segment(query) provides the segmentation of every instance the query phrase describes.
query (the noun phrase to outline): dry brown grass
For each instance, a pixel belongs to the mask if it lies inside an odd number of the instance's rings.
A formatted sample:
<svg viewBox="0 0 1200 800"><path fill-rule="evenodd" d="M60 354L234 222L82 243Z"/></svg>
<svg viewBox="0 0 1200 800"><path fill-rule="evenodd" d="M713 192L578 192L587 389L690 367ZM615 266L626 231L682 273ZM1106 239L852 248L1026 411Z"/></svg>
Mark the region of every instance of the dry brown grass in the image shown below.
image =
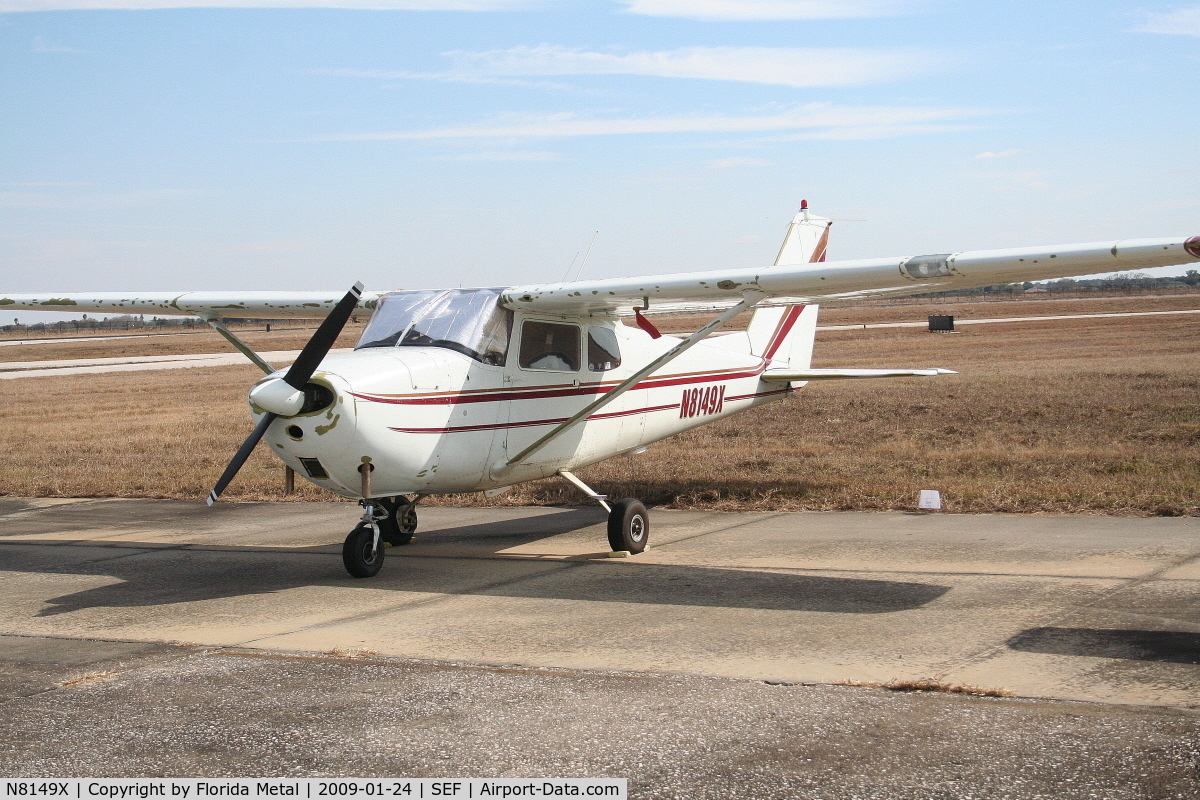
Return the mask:
<svg viewBox="0 0 1200 800"><path fill-rule="evenodd" d="M1083 512L1117 514L1200 514L1200 319L1171 316L972 326L958 334L933 334L915 328L820 332L815 367L947 366L963 374L941 378L814 383L787 400L715 423L653 446L640 457L614 459L581 471L582 477L613 497L636 496L661 506L731 510L914 509L919 489L939 489L948 512ZM23 496L130 496L203 498L249 428L243 392L260 373L249 366L0 381L5 422L0 429L0 494ZM577 504L583 499L561 480L530 483L492 500L469 494L424 501L454 504ZM280 498L282 467L260 448L225 495L231 500ZM1003 304L1011 312L997 315L990 307L976 317L1043 315L1035 301ZM889 320L919 319L941 307L910 306ZM298 499L332 499L332 495L302 483ZM1137 310L1167 310L1143 297ZM1104 311L1136 310L1105 305ZM1179 300L1164 298L1168 310Z"/></svg>

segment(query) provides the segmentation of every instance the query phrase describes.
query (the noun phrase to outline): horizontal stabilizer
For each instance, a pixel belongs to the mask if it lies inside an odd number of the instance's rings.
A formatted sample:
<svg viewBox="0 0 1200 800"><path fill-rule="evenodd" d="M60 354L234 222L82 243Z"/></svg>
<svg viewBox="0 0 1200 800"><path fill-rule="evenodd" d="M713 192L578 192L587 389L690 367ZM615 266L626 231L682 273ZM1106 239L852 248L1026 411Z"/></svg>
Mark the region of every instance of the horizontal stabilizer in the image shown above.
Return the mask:
<svg viewBox="0 0 1200 800"><path fill-rule="evenodd" d="M906 377L927 377L952 374L957 374L955 371L941 368L930 368L926 369L844 369L768 370L761 375L762 380L772 382L794 382L820 380Z"/></svg>

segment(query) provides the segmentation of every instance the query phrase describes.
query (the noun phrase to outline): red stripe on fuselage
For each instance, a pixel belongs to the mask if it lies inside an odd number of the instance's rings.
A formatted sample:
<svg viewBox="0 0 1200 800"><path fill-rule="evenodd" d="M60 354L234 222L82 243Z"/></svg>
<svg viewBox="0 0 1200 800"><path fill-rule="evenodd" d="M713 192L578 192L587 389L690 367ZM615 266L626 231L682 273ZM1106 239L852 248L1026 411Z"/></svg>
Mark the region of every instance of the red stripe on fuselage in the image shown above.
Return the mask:
<svg viewBox="0 0 1200 800"><path fill-rule="evenodd" d="M569 418L546 419L465 426L422 428L405 428L391 427L390 430L406 433L442 433L482 431L561 424ZM589 420L606 419L664 410L679 409L679 403L667 405L663 405L623 411L598 414L588 417Z"/></svg>
<svg viewBox="0 0 1200 800"><path fill-rule="evenodd" d="M605 394L620 384L617 381L578 386L561 386L517 387L449 393L398 395L374 395L350 392L352 396L369 402L408 405L453 405L471 403L537 399ZM647 378L635 385L632 389L647 389L759 376L767 368L766 360L754 368L741 368L712 372L687 373Z"/></svg>

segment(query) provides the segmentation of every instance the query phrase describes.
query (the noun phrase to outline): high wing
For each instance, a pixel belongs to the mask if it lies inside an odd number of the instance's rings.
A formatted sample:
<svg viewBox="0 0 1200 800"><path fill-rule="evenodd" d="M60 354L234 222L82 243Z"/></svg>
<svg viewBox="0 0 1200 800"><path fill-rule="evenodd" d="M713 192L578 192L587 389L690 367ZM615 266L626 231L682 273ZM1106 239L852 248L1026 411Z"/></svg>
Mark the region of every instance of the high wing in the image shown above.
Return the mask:
<svg viewBox="0 0 1200 800"><path fill-rule="evenodd" d="M0 296L0 309L72 312L104 312L117 314L192 315L204 318L324 318L344 295L344 291L285 291L125 293L103 292L65 294L14 294ZM373 309L381 293L364 292L358 304L360 308Z"/></svg>
<svg viewBox="0 0 1200 800"><path fill-rule="evenodd" d="M1108 242L812 263L766 267L534 285L512 287L503 294L500 302L513 309L565 313L612 311L634 305L646 306L656 302L676 303L674 310L691 301L736 302L748 295L766 299L787 297L798 302L890 295L902 295L1107 272L1200 262L1200 236L1186 238L1125 240Z"/></svg>
<svg viewBox="0 0 1200 800"><path fill-rule="evenodd" d="M634 306L668 305L671 310L730 305L748 299L805 302L927 292L1200 262L1200 235L1189 238L1143 239L1066 245L780 265L765 267L515 286L502 293L501 303L509 308L565 314L618 313ZM323 318L344 294L340 292L240 292L13 294L0 296L0 309L198 316L205 318ZM383 292L363 292L358 308L372 310Z"/></svg>

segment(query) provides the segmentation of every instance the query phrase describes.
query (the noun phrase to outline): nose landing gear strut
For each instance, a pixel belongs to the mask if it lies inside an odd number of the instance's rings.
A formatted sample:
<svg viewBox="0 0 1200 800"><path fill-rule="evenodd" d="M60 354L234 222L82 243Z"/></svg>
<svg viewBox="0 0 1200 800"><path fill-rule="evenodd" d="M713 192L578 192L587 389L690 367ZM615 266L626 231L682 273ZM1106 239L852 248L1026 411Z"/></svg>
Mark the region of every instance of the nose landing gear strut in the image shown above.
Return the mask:
<svg viewBox="0 0 1200 800"><path fill-rule="evenodd" d="M343 546L343 562L349 574L355 578L371 577L378 573L382 566L385 551L384 543L391 546L402 546L413 542L418 523L416 505L426 495L416 495L411 499L401 496L377 498L367 498L361 501L364 511L362 519L347 537Z"/></svg>
<svg viewBox="0 0 1200 800"><path fill-rule="evenodd" d="M417 494L410 500L402 495L388 498L371 498L371 475L375 465L365 463L358 469L362 479L362 499L358 501L362 508L362 518L350 533L342 547L342 561L350 575L356 578L369 578L377 573L383 565L384 542L396 548L413 541L413 536L416 532L416 505L427 495Z"/></svg>

